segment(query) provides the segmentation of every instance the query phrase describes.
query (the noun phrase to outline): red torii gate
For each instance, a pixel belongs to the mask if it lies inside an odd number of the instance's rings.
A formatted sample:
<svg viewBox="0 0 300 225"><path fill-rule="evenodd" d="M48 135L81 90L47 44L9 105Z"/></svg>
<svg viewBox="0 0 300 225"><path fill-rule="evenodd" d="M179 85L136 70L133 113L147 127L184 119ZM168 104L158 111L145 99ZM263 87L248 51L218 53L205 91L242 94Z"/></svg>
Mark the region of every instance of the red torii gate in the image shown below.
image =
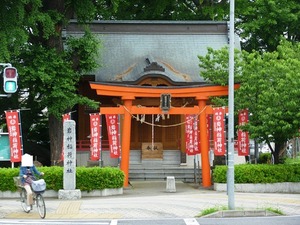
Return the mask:
<svg viewBox="0 0 300 225"><path fill-rule="evenodd" d="M226 86L213 85L199 86L187 86L173 87L175 86L159 87L139 86L105 83L90 82L91 88L96 90L98 96L114 96L121 97L124 106L110 107L100 107L100 114L124 114L122 133L127 135L122 135L121 170L125 173L124 187L128 187L129 164L131 132L131 114L165 114L159 106L155 107L141 107L135 106L131 103L138 97L160 98L162 94L170 94L174 98L184 98L191 97L198 101L198 105L193 107L171 107L168 112L168 114L199 114L200 140L201 149L202 179L202 186L207 187L211 186L211 179L209 159L209 144L207 139L206 118L206 114L212 114L212 108L207 106L206 104L209 98L213 96L228 96L228 87ZM235 84L234 88L237 89L240 84Z"/></svg>

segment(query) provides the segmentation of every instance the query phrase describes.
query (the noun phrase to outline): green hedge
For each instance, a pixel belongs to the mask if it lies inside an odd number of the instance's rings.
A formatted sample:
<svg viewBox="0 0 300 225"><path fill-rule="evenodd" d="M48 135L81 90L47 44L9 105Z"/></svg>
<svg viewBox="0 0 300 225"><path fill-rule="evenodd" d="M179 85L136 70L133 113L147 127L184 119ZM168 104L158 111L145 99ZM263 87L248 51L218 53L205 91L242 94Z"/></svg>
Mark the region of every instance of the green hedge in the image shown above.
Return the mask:
<svg viewBox="0 0 300 225"><path fill-rule="evenodd" d="M120 169L111 167L106 167L102 168L98 167L88 167L90 168L82 167L76 167L76 188L82 191L100 190L108 188L119 188L123 187L124 179L124 173ZM44 178L47 184L47 190L53 190L58 191L59 189L63 189L63 167L52 166L54 167L38 167L38 170L45 173ZM19 175L19 168L0 168L0 175L1 179L0 186L0 191L17 191L17 189L12 178Z"/></svg>
<svg viewBox="0 0 300 225"><path fill-rule="evenodd" d="M267 183L288 182L300 182L300 164L281 164L275 165L257 164L259 165L251 164L244 164L240 165L236 165L234 171L235 179L235 183ZM213 170L213 177L214 183L227 183L227 178L226 174L227 172L227 166L216 166Z"/></svg>

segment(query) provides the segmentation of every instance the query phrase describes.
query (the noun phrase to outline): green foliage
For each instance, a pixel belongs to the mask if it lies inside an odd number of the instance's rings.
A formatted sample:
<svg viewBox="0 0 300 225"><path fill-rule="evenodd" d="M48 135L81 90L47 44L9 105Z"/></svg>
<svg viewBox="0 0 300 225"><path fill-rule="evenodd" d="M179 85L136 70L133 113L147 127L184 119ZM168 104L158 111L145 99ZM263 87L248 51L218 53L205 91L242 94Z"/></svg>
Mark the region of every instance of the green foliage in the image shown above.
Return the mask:
<svg viewBox="0 0 300 225"><path fill-rule="evenodd" d="M263 51L275 51L283 34L287 40L298 42L300 38L299 33L300 6L298 0L257 0L253 1L245 0L236 0L235 6L236 28L236 32L240 35L243 40L242 45L244 50L251 52L252 50ZM119 7L114 7L109 16L111 19L125 20L207 20L220 21L229 20L229 1L225 0L202 0L198 1L180 0L156 0L152 1L144 0L124 0L117 3Z"/></svg>
<svg viewBox="0 0 300 225"><path fill-rule="evenodd" d="M118 0L112 2L108 0L102 0L94 2L89 0L80 0L66 1L54 0L50 1L32 0L5 0L0 2L0 37L1 41L0 52L0 60L6 62L10 62L18 69L19 75L19 90L10 100L1 102L0 108L4 110L11 108L15 109L22 108L30 108L30 113L26 113L22 114L22 121L25 121L22 127L24 131L25 140L29 139L36 143L49 143L49 140L44 138L50 138L51 145L51 151L55 153L61 151L61 141L56 140L61 137L59 126L53 128L48 132L43 131L49 127L45 124L50 116L50 127L59 124L55 119L61 121L61 115L76 105L87 105L92 108L98 108L99 104L94 101L79 95L77 90L80 77L88 71L90 72L98 66L95 60L99 51L100 46L96 38L87 31L84 36L76 39L72 37L64 42L62 32L63 29L74 16L82 23L86 22L95 18L105 18L101 14L107 11L111 6L116 7ZM45 135L33 135L33 133L50 133L49 137ZM50 155L52 156L60 155L59 153ZM68 45L66 50L63 44ZM54 158L52 162L58 159Z"/></svg>
<svg viewBox="0 0 300 225"><path fill-rule="evenodd" d="M257 165L247 164L242 165L235 165L235 183L239 184L240 183L266 183L289 182L300 182L300 169L299 165L292 164L290 165L285 165L281 164L277 165L273 165L261 164ZM213 171L213 177L215 183L227 183L227 166L216 166Z"/></svg>
<svg viewBox="0 0 300 225"><path fill-rule="evenodd" d="M72 62L72 66L73 70L80 74L88 72L90 72L99 66L96 62L95 58L98 58L99 54L98 55L99 51L102 47L102 46L99 40L87 29L86 30L84 36L80 37L81 38L71 36L67 38L66 43L66 60Z"/></svg>
<svg viewBox="0 0 300 225"><path fill-rule="evenodd" d="M299 106L300 102L299 98L300 92L298 87L300 79L300 72L297 72L300 65L300 50L299 52L300 45L292 45L287 42L283 42L278 48L278 52L266 53L261 55L256 52L246 55L243 73L243 79L241 87L237 92L237 97L239 101L253 113L250 124L249 130L253 138L268 138L269 143L278 141L284 142L296 135L300 124Z"/></svg>
<svg viewBox="0 0 300 225"><path fill-rule="evenodd" d="M284 213L282 212L283 211L278 208L267 207L266 210L270 212L272 212L279 215L284 215Z"/></svg>
<svg viewBox="0 0 300 225"><path fill-rule="evenodd" d="M299 33L300 7L298 0L258 0L254 1L244 0L236 0L236 8L235 12L237 20L236 26L241 38L246 39L246 41L242 43L245 50L250 51L254 50L261 51L259 50L275 51L279 43L283 34L287 40L294 41L299 41L300 38Z"/></svg>
<svg viewBox="0 0 300 225"><path fill-rule="evenodd" d="M215 213L221 211L228 210L228 207L224 206L217 206L209 208L208 208L201 211L196 217L201 217ZM272 212L279 215L284 215L284 213L278 208L267 207L263 209L266 210L270 212ZM242 210L244 209L240 209L238 210Z"/></svg>
<svg viewBox="0 0 300 225"><path fill-rule="evenodd" d="M76 167L76 187L82 191L103 190L101 189L119 188L123 187L124 181L124 173L120 169L116 168L107 167L103 168L95 167L90 168L80 167ZM52 167L38 167L38 171L46 173L43 177L47 184L47 190L53 190L58 191L59 189L63 189L63 167L58 167L54 166ZM0 191L16 191L17 189L14 183L13 178L19 175L19 168L0 168L0 175L2 178L0 185Z"/></svg>
<svg viewBox="0 0 300 225"><path fill-rule="evenodd" d="M218 50L214 50L214 49L209 47L207 50L208 51L206 55L204 56L198 56L199 60L200 61L199 66L201 69L200 76L206 79L206 81L211 83L223 85L227 85L228 83L228 71L229 67L228 63L229 59L228 47L225 47ZM242 75L241 73L241 69L243 65L242 56L242 54L239 50L235 49L235 82L239 82L241 80L240 76Z"/></svg>
<svg viewBox="0 0 300 225"><path fill-rule="evenodd" d="M300 44L294 44L283 40L275 52L266 52L262 54L256 51L249 53L244 51L235 55L235 82L240 82L240 87L235 93L235 107L236 111L247 108L251 115L249 123L241 128L248 131L253 139L268 143L275 142L275 149L270 149L274 152L275 162L279 163L279 153L284 146L284 143L298 134L300 123L300 88L300 72L298 68L300 67ZM228 50L224 48L219 50L208 49L208 53L205 57L199 56L200 64L202 70L201 75L211 82L223 85L227 83L228 77Z"/></svg>
<svg viewBox="0 0 300 225"><path fill-rule="evenodd" d="M257 161L261 164L266 164L271 162L271 160L272 154L270 153L262 153L259 155L259 160Z"/></svg>
<svg viewBox="0 0 300 225"><path fill-rule="evenodd" d="M198 217L202 217L207 215L212 214L216 212L224 210L228 210L228 207L224 206L214 206L216 207L207 208L201 211L199 215L196 216Z"/></svg>
<svg viewBox="0 0 300 225"><path fill-rule="evenodd" d="M114 19L123 20L223 20L228 18L229 6L227 1L216 1L218 0L207 1L199 0L201 1L178 0L154 0L150 1L146 0L123 0L118 3L118 8L111 15Z"/></svg>
<svg viewBox="0 0 300 225"><path fill-rule="evenodd" d="M82 167L78 167L77 170L77 188L81 189L82 190L90 191L95 189L114 188L119 188L123 186L124 179L124 175L123 172L118 169L114 168L107 167L103 168L95 167L86 168Z"/></svg>
<svg viewBox="0 0 300 225"><path fill-rule="evenodd" d="M1 168L0 171L1 180L0 187L0 191L9 191L7 190L16 191L17 189L17 188L14 183L13 178L19 175L19 169L15 168L12 169L8 168Z"/></svg>
<svg viewBox="0 0 300 225"><path fill-rule="evenodd" d="M26 28L30 27L29 23L34 17L37 13L37 7L39 6L40 0L4 0L0 2L0 38L1 42L0 49L0 62L10 62L17 55L18 55L21 48L28 39L28 32ZM32 11L27 11L25 7L26 4L31 5Z"/></svg>
<svg viewBox="0 0 300 225"><path fill-rule="evenodd" d="M47 189L50 190L58 191L59 189L63 189L63 167L53 166L51 167L40 167L37 169L41 172L44 172L45 176L44 174L43 179L45 179L45 181L47 185Z"/></svg>
<svg viewBox="0 0 300 225"><path fill-rule="evenodd" d="M284 162L286 164L298 164L300 167L300 157L299 156L296 158L286 158Z"/></svg>
<svg viewBox="0 0 300 225"><path fill-rule="evenodd" d="M67 42L68 47L66 52L59 52L55 49L51 49L40 46L30 46L24 50L20 57L23 58L22 68L20 68L21 88L24 87L24 93L26 91L28 97L27 100L31 102L30 107L37 108L41 111L47 107L49 114L55 115L59 119L66 109L72 108L75 104L87 104L94 108L99 106L95 102L84 97L80 96L76 93L77 88L76 87L83 72L89 71L95 68L97 64L94 60L98 53L99 45L98 41L92 36L90 32L88 32L81 38L70 38ZM30 101L30 99L35 99L35 101Z"/></svg>

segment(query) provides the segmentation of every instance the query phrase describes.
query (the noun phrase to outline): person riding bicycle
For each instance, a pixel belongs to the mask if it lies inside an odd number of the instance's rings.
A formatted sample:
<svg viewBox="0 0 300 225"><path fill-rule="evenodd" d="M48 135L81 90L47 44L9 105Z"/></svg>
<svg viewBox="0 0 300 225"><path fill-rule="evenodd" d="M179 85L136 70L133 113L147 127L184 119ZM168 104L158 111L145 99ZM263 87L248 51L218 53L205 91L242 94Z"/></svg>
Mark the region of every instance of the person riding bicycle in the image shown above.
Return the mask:
<svg viewBox="0 0 300 225"><path fill-rule="evenodd" d="M28 154L23 154L21 164L19 176L21 177L21 182L25 189L27 194L27 200L28 210L30 210L32 209L33 201L33 195L32 191L31 186L32 181L36 180L35 175L39 175L40 176L44 175L44 173L37 170L33 163L33 156L32 156Z"/></svg>

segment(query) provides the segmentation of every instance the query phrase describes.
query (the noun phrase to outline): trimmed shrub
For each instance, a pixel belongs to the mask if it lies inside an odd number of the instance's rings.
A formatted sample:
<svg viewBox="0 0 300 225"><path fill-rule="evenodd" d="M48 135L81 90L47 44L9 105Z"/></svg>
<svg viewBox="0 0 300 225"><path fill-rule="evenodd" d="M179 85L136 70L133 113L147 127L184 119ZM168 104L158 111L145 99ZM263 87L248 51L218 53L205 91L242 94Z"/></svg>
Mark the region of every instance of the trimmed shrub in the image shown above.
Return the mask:
<svg viewBox="0 0 300 225"><path fill-rule="evenodd" d="M95 167L83 168L85 167L78 167L77 169L76 180L76 185L78 189L87 191L96 190L100 190L108 188L119 188L123 187L124 181L124 173L120 170L116 168L108 167L103 168Z"/></svg>
<svg viewBox="0 0 300 225"><path fill-rule="evenodd" d="M17 188L14 183L13 178L19 175L19 169L15 168L9 169L11 168L1 168L0 171L1 182L0 183L0 191L17 191Z"/></svg>
<svg viewBox="0 0 300 225"><path fill-rule="evenodd" d="M271 162L272 154L270 153L261 153L259 154L259 158L258 162L261 164L270 164Z"/></svg>
<svg viewBox="0 0 300 225"><path fill-rule="evenodd" d="M266 183L289 182L300 182L300 166L296 164L291 164L287 165L281 164L276 165L260 164L257 165L253 164L244 164L240 165L235 165L235 183ZM213 171L213 179L215 183L227 183L227 166L216 166Z"/></svg>
<svg viewBox="0 0 300 225"><path fill-rule="evenodd" d="M84 167L76 167L76 187L82 191L100 190L108 188L119 188L123 187L124 179L124 173L120 169L111 167L99 168L101 167L92 167L88 168ZM53 166L51 167L38 167L38 171L46 173L45 174L44 178L47 184L47 190L53 190L58 191L59 189L63 189L63 167ZM14 183L13 178L19 175L19 168L0 168L0 175L1 179L0 186L0 191L17 191L17 188Z"/></svg>

